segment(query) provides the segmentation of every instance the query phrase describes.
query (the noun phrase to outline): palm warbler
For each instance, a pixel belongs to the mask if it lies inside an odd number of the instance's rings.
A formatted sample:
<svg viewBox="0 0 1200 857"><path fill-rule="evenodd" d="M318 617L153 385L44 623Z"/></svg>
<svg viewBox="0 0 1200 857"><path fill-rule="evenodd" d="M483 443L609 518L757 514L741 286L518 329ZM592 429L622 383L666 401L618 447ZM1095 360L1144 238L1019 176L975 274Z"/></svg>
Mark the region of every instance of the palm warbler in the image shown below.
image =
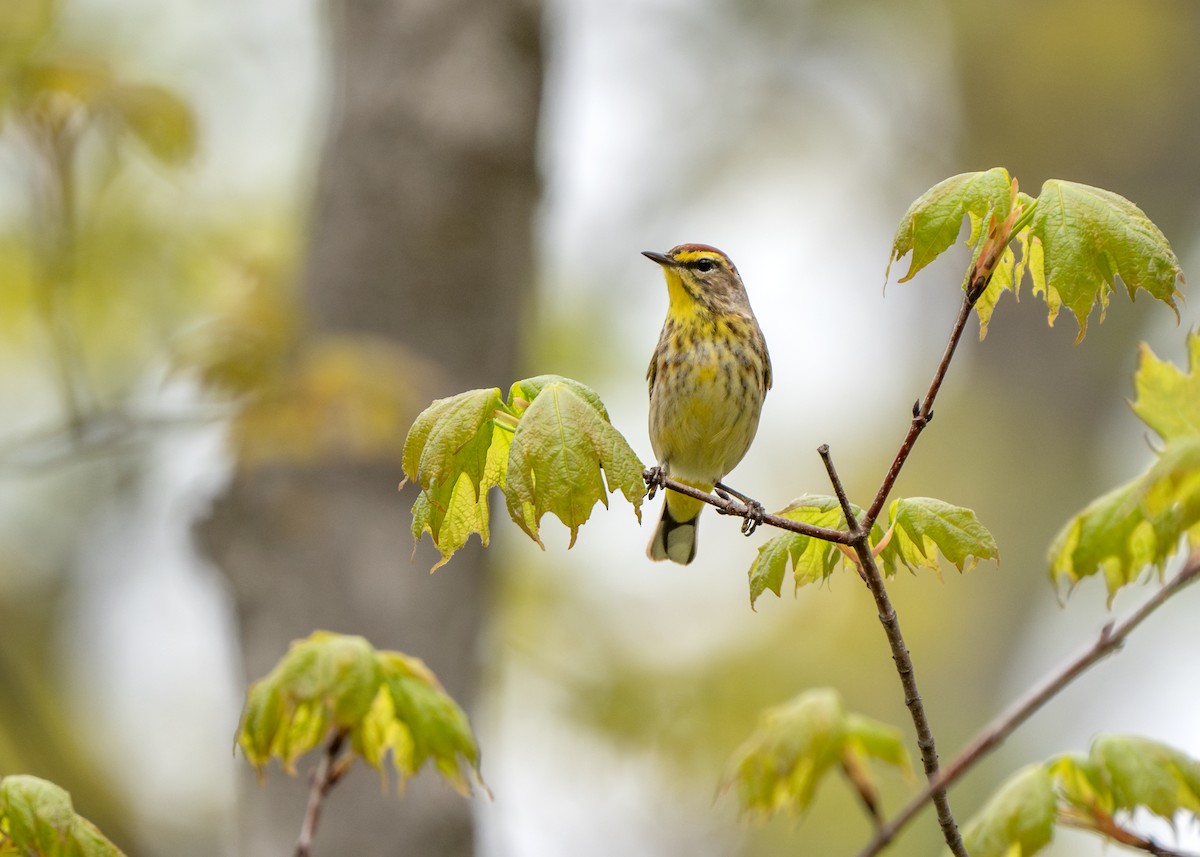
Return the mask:
<svg viewBox="0 0 1200 857"><path fill-rule="evenodd" d="M669 294L668 313L647 373L650 397L649 434L658 466L656 472L708 492L742 459L755 436L765 395L771 384L771 366L767 348L737 269L723 252L704 244L684 244L664 253L642 253L663 267ZM647 551L649 558L687 564L696 556L696 524L704 503L679 493L667 491L661 520Z"/></svg>

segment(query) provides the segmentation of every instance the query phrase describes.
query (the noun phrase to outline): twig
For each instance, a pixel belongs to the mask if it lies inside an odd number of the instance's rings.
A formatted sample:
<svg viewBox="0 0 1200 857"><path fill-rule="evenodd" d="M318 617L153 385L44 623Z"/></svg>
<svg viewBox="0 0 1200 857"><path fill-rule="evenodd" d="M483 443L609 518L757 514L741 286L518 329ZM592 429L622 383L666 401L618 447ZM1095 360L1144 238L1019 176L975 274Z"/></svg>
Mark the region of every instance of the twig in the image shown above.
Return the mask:
<svg viewBox="0 0 1200 857"><path fill-rule="evenodd" d="M1200 554L1192 556L1178 574L1122 623L1105 625L1096 642L1049 677L989 724L912 800L890 821L880 829L859 857L872 857L880 852L916 815L934 795L947 789L1062 689L1094 664L1120 647L1131 632L1172 596L1200 576Z"/></svg>
<svg viewBox="0 0 1200 857"><path fill-rule="evenodd" d="M665 477L660 481L663 487L712 505L724 514L750 519L755 512L746 504L730 498L722 498L715 494L703 491L670 478ZM761 523L800 534L839 544L851 544L851 533L808 524L773 514L764 514ZM652 471L647 468L643 473L644 478L650 480Z"/></svg>
<svg viewBox="0 0 1200 857"><path fill-rule="evenodd" d="M825 466L843 513L847 522L847 526L851 533L857 531L857 520L854 514L842 483L832 460L828 444L822 444L817 451Z"/></svg>
<svg viewBox="0 0 1200 857"><path fill-rule="evenodd" d="M1147 852L1155 857L1195 857L1195 855L1163 846L1153 839L1142 836L1119 825L1110 817L1100 819L1092 817L1078 818L1071 815L1059 815L1060 824L1081 830L1097 833L1125 846Z"/></svg>
<svg viewBox="0 0 1200 857"><path fill-rule="evenodd" d="M924 399L915 407L911 425L871 504L860 523L861 529L869 532L882 510L901 470L921 433L933 418L933 404L944 380L951 361L964 331L977 296L972 293L965 294L957 319L942 357Z"/></svg>
<svg viewBox="0 0 1200 857"><path fill-rule="evenodd" d="M964 329L977 293L973 289L964 300L946 348L924 400L914 411L912 424L871 506L861 521L856 523L843 485L833 464L828 445L822 445L818 450L850 527L852 539L850 544L858 558L859 570L876 604L879 619L884 628L914 727L926 777L930 784L930 797L935 805L939 823L946 843L955 857L968 857L944 788L932 786L938 781L939 764L935 738L916 682L914 665L900 628L898 617L891 603L870 542L871 530L901 469L920 434L932 418L932 407Z"/></svg>
<svg viewBox="0 0 1200 857"><path fill-rule="evenodd" d="M309 797L300 833L295 846L294 857L311 857L312 853L311 844L317 828L323 799L349 768L347 761L337 759L348 734L344 730L337 730L331 736L325 751L311 776Z"/></svg>

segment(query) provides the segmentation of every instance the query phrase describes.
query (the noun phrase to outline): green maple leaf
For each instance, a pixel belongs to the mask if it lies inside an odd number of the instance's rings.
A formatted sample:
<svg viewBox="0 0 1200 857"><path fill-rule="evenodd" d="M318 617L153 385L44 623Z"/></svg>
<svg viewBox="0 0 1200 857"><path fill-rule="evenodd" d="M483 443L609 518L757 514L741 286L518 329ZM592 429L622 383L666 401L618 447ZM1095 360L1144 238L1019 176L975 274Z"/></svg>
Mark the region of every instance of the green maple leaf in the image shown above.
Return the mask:
<svg viewBox="0 0 1200 857"><path fill-rule="evenodd" d="M1032 765L1023 769L1008 780L982 810L965 825L962 832L963 844L971 857L1029 857L1044 848L1052 840L1057 809L1053 778L1044 765Z"/></svg>
<svg viewBox="0 0 1200 857"><path fill-rule="evenodd" d="M1035 294L1043 294L1050 309L1049 320L1052 325L1062 305L1072 311L1079 325L1078 341L1084 337L1089 314L1098 303L1102 322L1111 292L1115 289L1115 277L1120 276L1132 301L1140 288L1171 307L1179 318L1175 300L1183 274L1179 262L1162 232L1136 205L1118 194L1081 184L1054 179L1044 182L1030 224L1031 234L1041 249L1029 266Z"/></svg>
<svg viewBox="0 0 1200 857"><path fill-rule="evenodd" d="M401 783L413 776L429 761L463 794L470 788L464 769L478 777L479 752L464 712L445 692L431 671L420 661L398 652L376 650L364 638L317 631L304 640L296 641L271 672L250 687L237 739L249 762L261 772L271 759L277 759L288 773L295 773L295 760L325 743L334 732L347 735L353 752L381 771L389 753Z"/></svg>
<svg viewBox="0 0 1200 857"><path fill-rule="evenodd" d="M606 504L608 494L619 490L634 507L638 520L644 493L643 466L623 436L612 426L606 409L596 392L575 380L545 374L513 383L507 404L501 400L499 388L473 390L435 402L417 417L406 439L403 457L405 475L422 489L412 508L414 539L428 533L442 555L434 570L444 563L476 533L485 546L490 541L488 490L497 486L506 494L506 506L513 520L541 546L540 519L548 512L555 514L571 531L571 546L597 501Z"/></svg>
<svg viewBox="0 0 1200 857"><path fill-rule="evenodd" d="M1168 509L1158 516L1149 516L1142 500L1146 491L1142 476L1096 499L1069 521L1052 542L1049 553L1051 578L1058 585L1070 589L1084 577L1102 573L1107 585L1110 603L1120 588L1138 579L1146 568L1151 567L1161 571L1178 546L1180 531L1178 520Z"/></svg>
<svg viewBox="0 0 1200 857"><path fill-rule="evenodd" d="M755 731L732 756L722 788L736 787L742 813L762 819L782 810L800 816L811 806L819 783L829 771L839 767L851 772L853 783L866 800L874 800L875 786L865 761L872 759L909 771L910 761L899 731L889 725L847 712L839 693L831 688L807 690L786 704L768 709L761 714Z"/></svg>
<svg viewBox="0 0 1200 857"><path fill-rule="evenodd" d="M897 498L889 507L889 528L892 536L878 553L885 574L893 577L901 565L913 571L924 567L940 573L939 554L961 572L969 570L981 559L999 559L999 550L991 533L980 523L972 510L952 505L936 498Z"/></svg>
<svg viewBox="0 0 1200 857"><path fill-rule="evenodd" d="M997 167L986 171L965 173L948 178L933 186L913 203L903 217L894 238L888 268L907 253L912 252L908 271L898 282L906 282L954 243L962 227L964 216L971 215L973 223L986 221L993 212L1001 220L1009 214L1011 199L1011 180L1005 168Z"/></svg>
<svg viewBox="0 0 1200 857"><path fill-rule="evenodd" d="M792 567L796 590L807 584L820 582L830 576L843 561L851 562L836 544L797 533L785 532L770 539L759 547L757 556L749 569L750 599L752 609L759 596L769 590L779 597L789 562ZM803 495L775 514L803 523L833 529L845 529L847 525L837 498L821 495ZM862 516L863 509L852 505L851 508L857 518Z"/></svg>
<svg viewBox="0 0 1200 857"><path fill-rule="evenodd" d="M1184 277L1177 258L1159 228L1131 201L1110 191L1056 179L1046 181L1036 199L1023 193L1012 195L1015 185L1001 167L982 172L965 173L940 182L915 201L903 217L893 242L889 265L911 251L910 268L900 282L908 280L954 243L966 216L972 227L966 243L975 247L973 263L967 274L967 282L976 274L974 263L985 248L999 253L987 285L975 305L979 318L981 339L985 336L996 304L1005 290L1018 294L1026 270L1030 273L1033 294L1044 297L1051 325L1065 305L1080 323L1078 341L1084 337L1089 313L1098 304L1102 321L1118 276L1132 299L1143 289L1178 313L1175 301ZM1006 245L1000 249L981 239L997 223Z"/></svg>
<svg viewBox="0 0 1200 857"><path fill-rule="evenodd" d="M640 505L644 496L643 466L623 436L612 426L598 397L575 382L557 378L544 382L522 415L512 437L508 463L506 497L511 518L540 545L540 520L547 512L555 514L570 531L573 546L579 527L587 521L597 501L607 506L607 494L619 490L633 506L640 519Z"/></svg>
<svg viewBox="0 0 1200 857"><path fill-rule="evenodd" d="M1056 778L1060 795L1078 814L1103 822L1119 811L1131 812L1136 809L1143 808L1171 822L1180 810L1200 815L1200 763L1177 750L1161 743L1137 736L1108 735L1099 737L1093 742L1086 757L1075 754L1065 754L1050 761L1047 766Z"/></svg>
<svg viewBox="0 0 1200 857"><path fill-rule="evenodd" d="M0 779L0 854L20 855L24 857L123 857L123 853L90 822L76 814L69 794L54 783L29 775L10 775Z"/></svg>

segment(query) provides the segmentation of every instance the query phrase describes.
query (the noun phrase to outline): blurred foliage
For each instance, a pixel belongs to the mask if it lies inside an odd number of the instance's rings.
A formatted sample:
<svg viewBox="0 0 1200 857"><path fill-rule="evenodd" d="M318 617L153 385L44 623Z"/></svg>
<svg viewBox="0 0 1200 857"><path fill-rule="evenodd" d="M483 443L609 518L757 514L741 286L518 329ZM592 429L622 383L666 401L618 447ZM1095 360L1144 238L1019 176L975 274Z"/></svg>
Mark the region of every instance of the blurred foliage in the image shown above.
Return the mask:
<svg viewBox="0 0 1200 857"><path fill-rule="evenodd" d="M743 813L763 819L783 810L799 817L810 808L822 778L834 768L839 768L854 787L871 816L881 818L875 781L867 763L873 759L911 773L911 764L900 730L846 710L840 694L832 688L810 689L789 702L763 711L756 729L730 760L724 788L736 787Z"/></svg>
<svg viewBox="0 0 1200 857"><path fill-rule="evenodd" d="M0 854L16 857L122 857L122 852L86 819L76 814L69 794L57 785L33 776L16 775L0 778Z"/></svg>
<svg viewBox="0 0 1200 857"><path fill-rule="evenodd" d="M1164 744L1136 736L1106 735L1095 738L1087 754L1065 754L1040 765L1029 765L1007 780L982 810L963 827L963 841L972 857L1028 857L1043 850L1053 840L1056 824L1094 832L1109 841L1150 853L1166 853L1150 840L1126 828L1131 813L1142 808L1175 826L1183 821L1181 814L1195 818L1200 814L1200 762Z"/></svg>
<svg viewBox="0 0 1200 857"><path fill-rule="evenodd" d="M1200 405L1200 332L1193 332L1188 338L1189 364L1187 372L1159 358L1144 344L1135 380L1137 398L1132 407L1139 418L1162 438L1158 459L1144 474L1094 500L1064 526L1049 549L1051 579L1061 588L1072 589L1083 578L1101 573L1106 583L1110 602L1121 588L1140 579L1149 568L1161 576L1169 560L1185 545L1193 551L1200 542L1197 526L1200 521Z"/></svg>
<svg viewBox="0 0 1200 857"><path fill-rule="evenodd" d="M158 441L192 426L230 424L229 444L239 467L263 466L285 460L315 466L335 458L400 461L402 432L415 413L413 386L433 371L425 362L368 336L352 339L315 332L299 308L297 265L303 241L301 217L269 200L212 206L204 203L198 162L207 142L193 104L170 83L142 80L137 56L119 56L100 35L81 34L71 4L49 0L5 0L0 5L0 161L5 203L0 214L0 350L5 366L0 394L6 417L0 429L0 488L8 502L0 542L0 772L41 772L66 785L104 828L125 841L134 835L130 799L112 772L100 769L95 721L82 715L56 656L64 650L62 613L73 608L80 563L95 547L81 541L136 488ZM225 831L207 829L189 847L214 849ZM205 821L171 809L171 824L180 830ZM140 806L141 821L164 810Z"/></svg>
<svg viewBox="0 0 1200 857"><path fill-rule="evenodd" d="M354 753L381 771L388 754L402 784L429 762L464 796L470 792L467 770L478 779L479 750L464 713L421 660L397 652L375 650L364 638L318 631L294 644L271 672L250 686L237 740L248 759L260 772L270 759L278 759L289 774L295 775L295 761L335 735L348 737Z"/></svg>
<svg viewBox="0 0 1200 857"><path fill-rule="evenodd" d="M209 395L242 407L233 435L241 463L248 466L286 459L312 462L324 456L399 459L401 431L413 411L412 381L426 366L395 347L376 340L313 336L299 311L293 286L299 238L297 222L253 210L236 220L216 219L190 206L185 171L203 141L195 116L183 97L166 86L130 81L102 56L57 46L54 36L58 4L43 0L14 0L3 9L6 39L0 52L0 141L21 161L27 182L24 219L0 225L0 335L30 357L29 365L54 366L64 429L82 447L90 429L119 414L128 423L153 422L153 406L136 403L148 374L186 373L201 380ZM13 438L0 438L8 459L19 461L23 451Z"/></svg>

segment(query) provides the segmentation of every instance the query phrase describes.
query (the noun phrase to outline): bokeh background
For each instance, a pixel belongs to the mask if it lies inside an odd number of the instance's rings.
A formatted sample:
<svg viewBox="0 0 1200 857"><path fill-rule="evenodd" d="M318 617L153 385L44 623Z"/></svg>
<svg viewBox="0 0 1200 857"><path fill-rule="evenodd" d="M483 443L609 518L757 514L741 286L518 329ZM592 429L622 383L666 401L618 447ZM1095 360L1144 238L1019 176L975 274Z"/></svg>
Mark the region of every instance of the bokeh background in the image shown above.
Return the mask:
<svg viewBox="0 0 1200 857"><path fill-rule="evenodd" d="M1002 164L1033 194L1051 176L1107 187L1136 201L1169 236L1189 273L1197 268L1200 7L1185 1L698 0L4 0L0 7L0 771L52 778L130 855L289 854L307 786L272 769L263 786L231 750L244 687L315 627L355 633L425 659L474 716L492 797L463 801L433 776L419 776L400 799L358 770L331 795L316 844L320 854L738 855L855 853L872 832L848 788L830 779L805 819L740 825L732 796L716 794L725 762L764 709L811 687L838 686L851 709L910 728L871 598L852 574L749 608L745 572L764 533L745 541L733 522L705 516L699 561L687 569L651 565L643 553L657 509L640 525L622 499L596 514L568 553L566 533L548 525L545 553L501 520L487 552L474 543L431 577L429 544L413 548L397 453L411 418L435 396L552 371L592 385L646 461L644 369L667 303L660 275L638 252L696 240L721 246L739 265L770 346L776 375L756 444L730 481L775 508L801 493L828 491L814 448L828 442L853 498L869 498L892 457L955 317L966 251L959 247L910 283L883 285L892 231L910 201L943 176ZM1070 317L1048 329L1043 304L1004 298L985 342L967 341L898 489L974 508L1001 544L1001 565L896 580L891 586L945 760L1013 697L1089 641L1110 618L1100 584L1088 582L1061 604L1046 577L1045 547L1070 514L1150 460L1144 433L1126 405L1139 339L1178 362L1197 313L1117 298L1079 346ZM951 793L961 822L1020 765L1086 746L1098 732L1139 732L1200 756L1194 593L1184 593L1112 659L1076 683ZM936 854L938 830L927 812L892 849L899 854ZM1096 839L1061 833L1049 855L1109 854ZM884 807L898 809L915 784L883 772ZM1117 614L1135 607L1145 589L1116 598ZM1138 818L1142 828L1172 842L1168 827ZM1200 849L1189 821L1178 837Z"/></svg>

